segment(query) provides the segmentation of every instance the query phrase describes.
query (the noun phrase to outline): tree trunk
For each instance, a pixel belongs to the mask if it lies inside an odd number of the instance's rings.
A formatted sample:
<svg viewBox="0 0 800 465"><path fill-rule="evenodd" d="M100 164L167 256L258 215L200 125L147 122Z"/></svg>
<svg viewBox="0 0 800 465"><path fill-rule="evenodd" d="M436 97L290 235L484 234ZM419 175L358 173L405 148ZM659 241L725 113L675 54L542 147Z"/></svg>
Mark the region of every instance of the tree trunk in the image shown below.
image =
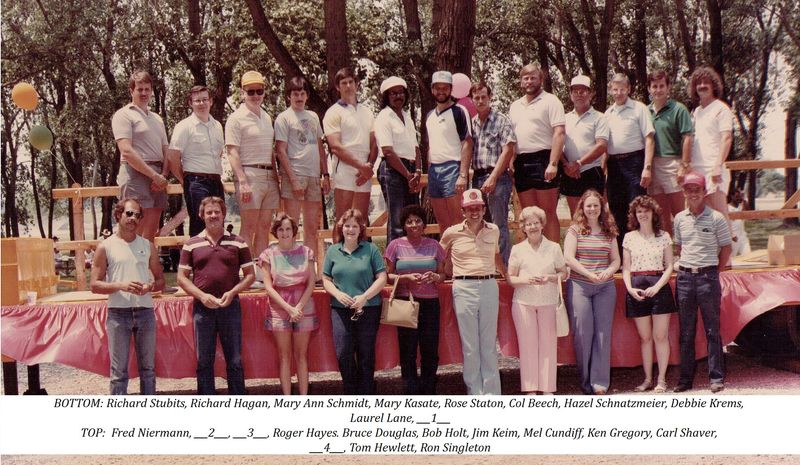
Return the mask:
<svg viewBox="0 0 800 465"><path fill-rule="evenodd" d="M647 2L641 2L635 9L634 15L635 33L635 45L634 49L635 71L635 81L632 90L636 91L635 98L645 102L649 100L649 94L647 88L647 35L646 8Z"/></svg>
<svg viewBox="0 0 800 465"><path fill-rule="evenodd" d="M795 91L794 102L787 112L785 138L785 159L789 160L797 158L797 152L796 139L798 127L800 124L800 83ZM792 194L798 190L798 168L792 168L785 171L785 199L787 200ZM800 222L798 218L786 218L782 221L784 226L799 226Z"/></svg>
<svg viewBox="0 0 800 465"><path fill-rule="evenodd" d="M599 35L594 26L594 13L596 5L590 5L588 0L581 0L581 10L584 16L584 21L588 36L589 49L592 57L596 95L594 100L596 109L600 111L605 111L607 104L608 67L610 38L612 30L615 24L616 0L606 0Z"/></svg>
<svg viewBox="0 0 800 465"><path fill-rule="evenodd" d="M544 75L542 86L546 92L552 93L552 81L550 73L550 65L547 42L544 36L540 35L536 40L537 44L537 57Z"/></svg>
<svg viewBox="0 0 800 465"><path fill-rule="evenodd" d="M338 93L335 87L334 76L339 69L352 65L351 60L351 53L348 40L346 10L346 0L326 0L324 4L325 26L326 54L326 64L328 80L327 95L329 102L335 102L339 97Z"/></svg>
<svg viewBox="0 0 800 465"><path fill-rule="evenodd" d="M684 12L686 8L685 0L675 0L677 20L688 69L688 74L690 76L696 66L696 54L695 54L693 41L688 28L686 18Z"/></svg>
<svg viewBox="0 0 800 465"><path fill-rule="evenodd" d="M706 0L709 20L710 36L710 55L712 66L717 72L723 80L723 100L727 100L728 93L724 70L723 39L722 14L722 9L720 4L720 0Z"/></svg>
<svg viewBox="0 0 800 465"><path fill-rule="evenodd" d="M45 234L42 220L41 203L39 195L39 189L37 185L35 169L36 161L38 150L34 149L30 149L31 159L30 167L31 175L31 183L35 209L35 220L40 233L40 237L44 238L47 237Z"/></svg>
<svg viewBox="0 0 800 465"><path fill-rule="evenodd" d="M435 3L440 5L433 13L438 16L437 22L438 28L432 31L436 38L436 49L434 55L434 62L437 68L447 70L453 73L463 73L471 77L471 67L474 44L476 13L476 0L442 0Z"/></svg>

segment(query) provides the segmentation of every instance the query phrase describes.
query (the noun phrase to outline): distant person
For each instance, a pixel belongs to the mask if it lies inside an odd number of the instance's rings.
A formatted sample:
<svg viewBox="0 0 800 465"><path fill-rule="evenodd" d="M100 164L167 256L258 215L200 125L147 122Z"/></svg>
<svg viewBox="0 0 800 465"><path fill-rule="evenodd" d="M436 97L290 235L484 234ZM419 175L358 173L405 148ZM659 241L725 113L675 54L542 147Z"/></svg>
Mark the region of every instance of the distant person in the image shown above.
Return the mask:
<svg viewBox="0 0 800 465"><path fill-rule="evenodd" d="M200 204L199 209L206 228L199 234L191 238L183 245L177 277L178 284L187 294L193 297L193 322L197 355L197 395L216 395L214 365L218 335L226 363L228 395L246 395L241 355L242 337L242 319L240 302L238 294L249 287L255 279L253 265L249 248L243 238L235 235L226 235L224 229L226 209L224 199L217 197L207 197ZM239 276L240 271L244 274L241 280Z"/></svg>
<svg viewBox="0 0 800 465"><path fill-rule="evenodd" d="M228 224L226 228L227 233L230 235L232 235L234 230L234 228L233 224Z"/></svg>
<svg viewBox="0 0 800 465"><path fill-rule="evenodd" d="M174 128L169 151L171 169L183 186L186 208L189 218L189 236L195 236L205 228L199 213L199 205L204 198L211 196L224 198L224 188L221 180L222 170L222 163L221 159L224 147L224 135L222 125L214 119L210 112L213 105L209 89L204 86L194 86L189 90L186 101L193 113L178 123Z"/></svg>
<svg viewBox="0 0 800 465"><path fill-rule="evenodd" d="M112 129L121 157L117 183L120 187L120 198L138 200L145 215L139 223L137 232L145 238L151 241L156 237L161 214L167 203L166 187L168 183L169 164L167 156L168 142L166 131L162 118L155 112L148 110L153 91L151 75L147 71L137 70L130 76L129 87L132 101L115 113L112 119Z"/></svg>
<svg viewBox="0 0 800 465"><path fill-rule="evenodd" d="M732 243L732 257L749 254L751 251L751 245L744 224L744 220L740 219L736 219L731 221L733 237L737 237L737 241ZM728 201L728 206L729 212L740 212L749 209L744 193L741 189L737 188L729 193L727 197Z"/></svg>
<svg viewBox="0 0 800 465"><path fill-rule="evenodd" d="M154 395L156 391L155 358L156 346L156 321L151 293L162 289L164 285L163 272L155 246L136 232L143 215L141 206L135 199L124 199L117 203L114 209L114 217L118 225L116 234L101 242L97 247L91 270L90 287L94 294L108 294L108 314L106 320L110 366L110 395L127 395L130 341L133 336L140 382L140 394Z"/></svg>
<svg viewBox="0 0 800 465"><path fill-rule="evenodd" d="M729 227L722 213L709 207L705 202L707 198L706 183L707 176L692 171L684 177L683 188L688 208L676 215L674 223L674 238L680 258L677 265L676 295L679 311L680 343L680 376L674 392L683 392L692 388L696 365L695 354L695 342L698 307L702 318L707 343L709 380L711 393L717 393L724 389L725 363L720 328L721 287L719 278L720 266L729 262L732 242Z"/></svg>
<svg viewBox="0 0 800 465"><path fill-rule="evenodd" d="M359 82L352 68L346 67L337 71L334 77L335 87L341 98L327 110L323 119L324 130L331 151L336 158L333 173L334 199L336 218L340 218L347 211L352 208L362 212L368 225L370 199L374 164L377 158L377 147L373 131L374 116L368 106L358 103Z"/></svg>

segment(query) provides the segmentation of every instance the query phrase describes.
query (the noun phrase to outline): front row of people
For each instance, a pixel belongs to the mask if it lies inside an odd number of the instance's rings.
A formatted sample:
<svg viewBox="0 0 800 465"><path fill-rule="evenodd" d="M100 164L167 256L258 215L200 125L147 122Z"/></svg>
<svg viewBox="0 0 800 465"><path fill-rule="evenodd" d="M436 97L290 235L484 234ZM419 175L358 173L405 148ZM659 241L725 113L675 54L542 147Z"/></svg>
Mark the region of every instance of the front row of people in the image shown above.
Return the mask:
<svg viewBox="0 0 800 465"><path fill-rule="evenodd" d="M331 319L335 349L345 394L377 394L374 377L376 338L380 323L381 291L389 281L398 281L397 297L407 299L410 293L421 304L417 329L397 328L404 393L435 395L438 360L440 307L436 284L444 280L446 267L452 266L452 295L463 354L463 377L469 394L501 394L496 345L499 293L496 277L504 277L513 288L512 315L519 340L521 391L548 394L556 392L556 318L561 282L566 279L566 301L582 393L604 395L610 387L611 337L617 291L613 276L621 265L626 294L626 317L633 318L641 341L644 381L633 390L665 392L670 351L668 333L671 313L679 312L680 340L680 375L675 393L691 389L695 371L695 332L699 306L708 343L710 388L713 393L724 389L725 366L719 327L721 292L718 267L730 256L731 240L725 217L704 205L705 176L689 172L682 182L688 208L675 216L674 237L681 258L673 267L672 238L661 228L659 204L650 197L638 196L629 206L627 230L619 257L617 226L602 194L590 189L580 199L564 241L564 250L543 235L548 216L538 206L522 210L519 225L527 238L512 248L507 271L500 253L498 227L483 220L486 207L479 189L465 190L461 203L464 221L445 229L439 242L424 236L425 212L417 205L405 207L400 217L404 235L389 242L383 255L366 237L366 219L357 209L346 210L336 224L334 242L324 257L322 283L331 300ZM253 259L244 240L224 231L225 205L220 197L207 197L198 209L206 228L183 245L177 280L180 286L193 298L198 394L215 393L213 365L218 334L226 361L229 394L245 394L241 352L241 311L238 294L254 282ZM92 292L109 294L109 315L106 322L111 363L111 394L127 393L129 338L134 337L142 394L154 394L155 317L150 292L162 289L165 282L154 246L135 233L143 211L136 200L123 200L114 211L119 226L115 235L98 246L92 269ZM314 251L296 242L298 224L289 215L277 215L270 232L279 240L258 256L269 303L265 327L273 332L279 353L282 394L291 394L291 366L296 368L299 394L308 393L308 349L311 333L320 326L312 295L316 279ZM674 266L677 270L677 307L669 282ZM655 380L652 368L654 345L658 370Z"/></svg>

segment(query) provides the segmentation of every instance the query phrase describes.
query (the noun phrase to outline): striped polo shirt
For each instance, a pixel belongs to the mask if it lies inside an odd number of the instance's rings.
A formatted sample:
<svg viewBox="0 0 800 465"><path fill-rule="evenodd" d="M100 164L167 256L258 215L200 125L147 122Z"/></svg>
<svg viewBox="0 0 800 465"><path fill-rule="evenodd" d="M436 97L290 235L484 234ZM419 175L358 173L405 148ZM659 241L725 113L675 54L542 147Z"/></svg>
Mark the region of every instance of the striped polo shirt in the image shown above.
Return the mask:
<svg viewBox="0 0 800 465"><path fill-rule="evenodd" d="M674 242L681 247L679 265L686 267L700 267L715 266L719 264L719 252L722 247L730 245L732 241L729 228L724 216L717 211L705 206L703 211L699 215L695 216L687 209L680 212L674 217Z"/></svg>
<svg viewBox="0 0 800 465"><path fill-rule="evenodd" d="M208 238L205 229L200 234L189 239L183 246L179 264L179 268L189 270L192 274L192 283L201 290L218 298L234 287L239 283L239 269L253 265L250 251L244 240L240 236L224 234L216 245Z"/></svg>
<svg viewBox="0 0 800 465"><path fill-rule="evenodd" d="M575 259L590 272L595 273L599 273L608 268L611 260L611 246L616 247L614 236L610 236L603 234L581 234L580 229L574 225L569 228L567 234L576 236L577 240ZM591 283L587 278L577 273L570 274L570 279L584 282ZM611 276L606 282L614 280Z"/></svg>

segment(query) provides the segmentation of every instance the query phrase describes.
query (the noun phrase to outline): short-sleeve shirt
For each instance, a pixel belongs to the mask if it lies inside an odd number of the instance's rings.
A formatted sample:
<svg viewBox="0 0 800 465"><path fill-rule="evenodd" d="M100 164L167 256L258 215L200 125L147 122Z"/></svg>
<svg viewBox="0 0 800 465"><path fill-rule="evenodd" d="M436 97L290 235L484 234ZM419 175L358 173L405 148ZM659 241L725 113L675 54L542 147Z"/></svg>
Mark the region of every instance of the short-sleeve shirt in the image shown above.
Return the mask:
<svg viewBox="0 0 800 465"><path fill-rule="evenodd" d="M259 107L260 116L255 114L243 103L229 116L225 126L225 145L230 146L238 146L241 165L251 165L264 164L271 165L274 139L274 133L271 116Z"/></svg>
<svg viewBox="0 0 800 465"><path fill-rule="evenodd" d="M472 233L465 221L449 227L442 235L440 242L445 251L450 250L454 276L482 276L494 274L496 270L495 257L499 250L499 238L500 232L498 227L492 223L484 222L477 235Z"/></svg>
<svg viewBox="0 0 800 465"><path fill-rule="evenodd" d="M351 297L362 294L374 283L377 274L386 270L385 264L378 249L373 243L361 240L352 254L343 249L343 242L334 244L329 247L323 263L323 274L332 279L337 288ZM380 293L368 300L365 306L379 306L382 300ZM336 299L331 296L331 306L338 308L347 308Z"/></svg>
<svg viewBox="0 0 800 465"><path fill-rule="evenodd" d="M133 103L131 103L116 111L112 118L112 130L115 141L126 139L131 140L132 147L142 158L146 162L163 162L163 148L169 144L163 120L157 113L150 111L144 111Z"/></svg>
<svg viewBox="0 0 800 465"><path fill-rule="evenodd" d="M296 286L306 286L311 275L310 271L314 261L314 255L312 250L304 245L299 244L287 251L281 250L277 244L272 244L259 255L258 260L259 265L266 262L270 268L270 273L274 287L279 288L286 288Z"/></svg>
<svg viewBox="0 0 800 465"><path fill-rule="evenodd" d="M275 122L275 140L287 143L286 151L292 171L295 175L319 177L320 173L319 144L324 134L318 117L315 113L308 110L296 111L290 107L277 116Z"/></svg>
<svg viewBox="0 0 800 465"><path fill-rule="evenodd" d="M541 91L530 103L525 96L512 103L509 109L509 115L517 141L517 153L528 153L551 149L554 127L565 125L565 115L563 105L557 97L545 91Z"/></svg>
<svg viewBox="0 0 800 465"><path fill-rule="evenodd" d="M680 212L675 216L673 224L674 230L674 242L681 247L681 252L679 264L686 267L698 267L715 266L719 264L719 252L722 247L730 245L732 241L728 225L723 214L705 205L703 212L696 216L687 209Z"/></svg>
<svg viewBox="0 0 800 465"><path fill-rule="evenodd" d="M580 116L574 110L565 115L565 130L566 134L564 152L565 157L571 162L575 162L591 150L595 145L598 139L608 140L609 136L609 131L605 115L591 107ZM580 171L583 172L592 168L601 166L602 161L602 157L599 157L588 164L582 165Z"/></svg>
<svg viewBox="0 0 800 465"><path fill-rule="evenodd" d="M116 282L137 281L143 283L148 283L153 281L149 266L150 258L152 249L150 241L138 235L130 243L115 234L105 239L102 243L106 253L107 267L107 282ZM153 307L152 295L148 292L141 296L136 294L124 291L116 291L108 296L108 308Z"/></svg>
<svg viewBox="0 0 800 465"><path fill-rule="evenodd" d="M371 111L364 104L351 105L343 101L339 100L326 111L323 120L323 126L326 135L341 134L341 142L344 148L355 154L361 155L368 154L370 149L370 135L374 122L374 117Z"/></svg>
<svg viewBox="0 0 800 465"><path fill-rule="evenodd" d="M684 105L671 99L669 99L664 106L657 113L652 102L648 107L651 113L655 130L655 155L665 157L674 157L682 155L682 142L683 136L693 134L693 126L690 113Z"/></svg>
<svg viewBox="0 0 800 465"><path fill-rule="evenodd" d="M609 129L608 154L611 155L628 153L644 149L646 136L655 132L649 111L645 105L640 102L628 98L623 105L612 104L605 112Z"/></svg>
<svg viewBox="0 0 800 465"><path fill-rule="evenodd" d="M462 142L468 137L472 137L472 132L468 110L460 105L454 104L440 112L435 108L428 113L425 124L427 129L429 141L429 152L428 156L430 164L436 164L461 160L461 154Z"/></svg>
<svg viewBox="0 0 800 465"><path fill-rule="evenodd" d="M170 149L181 152L181 162L183 171L222 175L221 157L224 146L224 137L222 125L210 115L208 122L202 122L194 113L180 122L174 128L170 145Z"/></svg>
<svg viewBox="0 0 800 465"><path fill-rule="evenodd" d="M599 273L607 269L611 261L611 247L616 247L615 237L604 234L582 234L577 226L573 225L568 229L567 234L577 236L575 257L577 261L591 273ZM585 282L590 282L587 278L578 273L572 273L569 279ZM611 276L606 282L614 280Z"/></svg>
<svg viewBox="0 0 800 465"><path fill-rule="evenodd" d="M394 263L395 271L398 275L417 273L423 274L429 271L436 272L438 266L445 258L445 253L441 246L436 240L426 237L422 237L420 243L416 245L411 244L406 237L401 237L391 241L385 250L384 257L390 262ZM414 297L425 298L435 298L439 296L435 283L417 284L404 280L397 286L396 296L407 296L410 292Z"/></svg>
<svg viewBox="0 0 800 465"><path fill-rule="evenodd" d="M475 132L473 149L472 166L475 169L489 169L494 167L497 163L504 147L509 144L516 143L516 137L513 131L510 120L504 115L491 109L482 125L478 115L472 118L472 124Z"/></svg>
<svg viewBox="0 0 800 465"><path fill-rule="evenodd" d="M374 131L377 144L379 148L386 146L391 146L393 150L400 158L413 161L416 161L417 133L414 124L409 112L404 110L402 111L403 117L402 121L393 109L387 106L380 111L374 122Z"/></svg>
<svg viewBox="0 0 800 465"><path fill-rule="evenodd" d="M666 248L671 248L672 242L670 236L666 231L662 231L660 235L655 235L649 238L644 237L638 230L634 230L627 233L624 237L622 247L630 252L631 262L631 272L652 271L662 271L665 269L664 254Z"/></svg>
<svg viewBox="0 0 800 465"><path fill-rule="evenodd" d="M720 150L722 139L722 132L733 130L733 114L728 106L723 101L716 99L705 107L699 106L694 109L693 116L695 127L695 135L692 156L692 164L704 168L711 168L721 163Z"/></svg>
<svg viewBox="0 0 800 465"><path fill-rule="evenodd" d="M244 240L240 236L224 234L216 245L211 242L205 230L184 243L181 253L179 268L189 270L192 274L192 282L201 290L218 298L235 287L239 282L239 270L253 265L250 251Z"/></svg>
<svg viewBox="0 0 800 465"><path fill-rule="evenodd" d="M527 239L513 246L509 259L509 268L516 267L519 271L518 276L522 278L555 274L557 269L563 269L565 265L563 254L559 245L542 237L542 242L535 251ZM562 283L558 282L551 282L541 285L527 285L515 287L513 299L520 304L536 306L555 305L558 300L558 287Z"/></svg>

